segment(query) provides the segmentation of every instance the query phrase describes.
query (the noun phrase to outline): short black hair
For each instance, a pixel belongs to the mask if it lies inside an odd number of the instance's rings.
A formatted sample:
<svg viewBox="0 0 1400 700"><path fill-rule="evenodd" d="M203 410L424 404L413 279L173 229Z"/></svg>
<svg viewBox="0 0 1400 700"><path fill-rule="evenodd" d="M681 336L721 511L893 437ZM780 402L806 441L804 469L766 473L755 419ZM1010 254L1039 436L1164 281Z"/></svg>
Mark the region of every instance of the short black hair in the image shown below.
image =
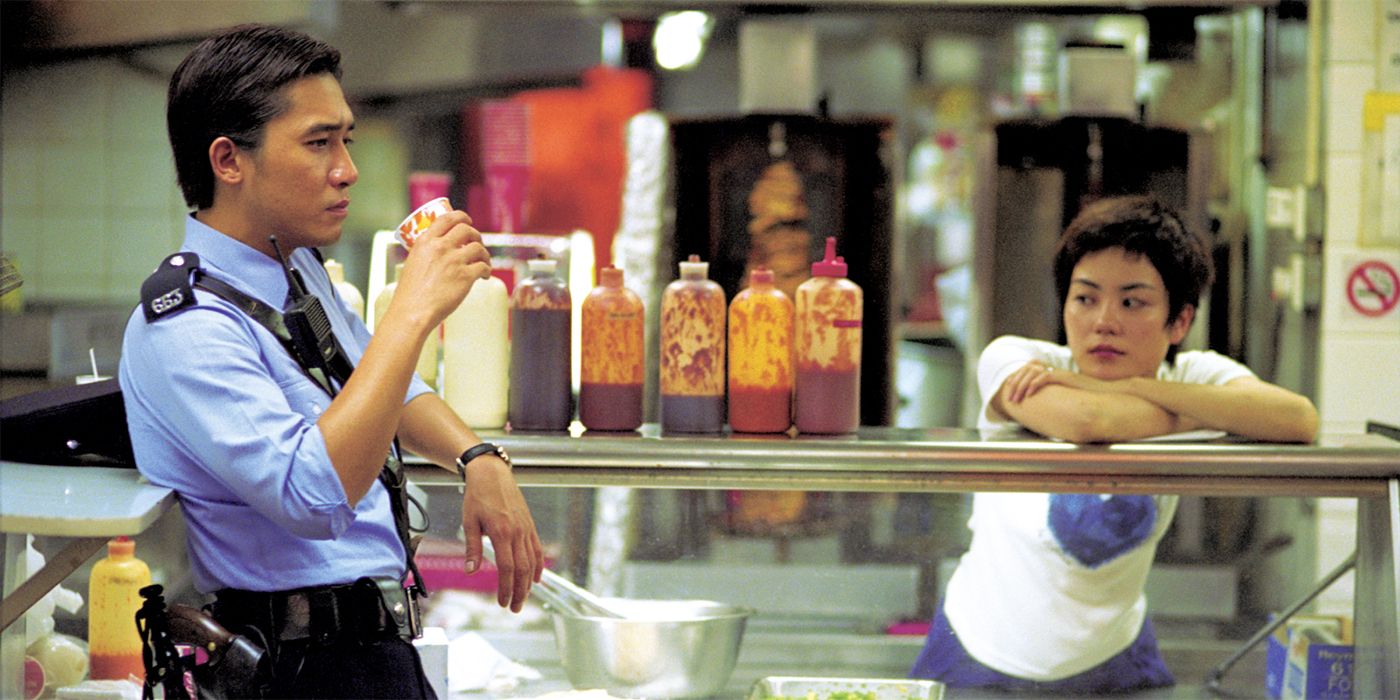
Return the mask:
<svg viewBox="0 0 1400 700"><path fill-rule="evenodd" d="M1055 282L1061 309L1067 300L1073 270L1080 260L1088 254L1115 247L1123 248L1126 253L1145 256L1163 278L1168 298L1168 323L1174 322L1187 305L1197 306L1202 293L1211 285L1214 276L1211 252L1205 239L1193 231L1175 211L1152 196L1124 196L1098 200L1084 207L1069 224L1060 239L1054 259ZM1178 348L1174 343L1169 349L1166 359L1169 363L1174 361Z"/></svg>
<svg viewBox="0 0 1400 700"><path fill-rule="evenodd" d="M265 125L289 107L280 90L290 82L313 75L329 74L340 80L340 51L301 32L272 26L248 24L227 29L200 42L182 61L171 77L167 97L167 124L178 180L187 206L201 210L213 205L214 181L208 158L209 144L223 135L242 148L255 149L260 145Z"/></svg>

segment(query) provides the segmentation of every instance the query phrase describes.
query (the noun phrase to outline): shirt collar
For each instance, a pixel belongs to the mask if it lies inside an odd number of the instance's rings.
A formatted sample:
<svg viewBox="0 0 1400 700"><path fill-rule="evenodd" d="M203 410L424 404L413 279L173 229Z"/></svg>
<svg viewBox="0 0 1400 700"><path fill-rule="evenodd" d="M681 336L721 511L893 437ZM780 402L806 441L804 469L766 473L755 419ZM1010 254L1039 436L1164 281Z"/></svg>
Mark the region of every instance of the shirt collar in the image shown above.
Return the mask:
<svg viewBox="0 0 1400 700"><path fill-rule="evenodd" d="M186 220L183 249L198 254L202 265L206 270L214 272L217 277L277 309L284 307L288 291L288 285L283 268L276 260L221 232L199 221L191 213Z"/></svg>

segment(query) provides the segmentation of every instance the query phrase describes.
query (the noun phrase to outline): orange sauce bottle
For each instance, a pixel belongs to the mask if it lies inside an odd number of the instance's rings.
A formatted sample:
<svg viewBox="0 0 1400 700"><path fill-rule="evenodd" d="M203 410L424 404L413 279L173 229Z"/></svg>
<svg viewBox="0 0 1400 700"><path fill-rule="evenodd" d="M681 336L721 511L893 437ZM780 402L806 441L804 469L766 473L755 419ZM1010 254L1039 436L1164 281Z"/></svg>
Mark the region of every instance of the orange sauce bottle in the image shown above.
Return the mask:
<svg viewBox="0 0 1400 700"><path fill-rule="evenodd" d="M792 423L794 305L787 295L774 286L774 273L768 268L755 268L750 274L750 286L737 294L730 306L728 335L729 355L728 393L729 423L735 432L774 433L787 431Z"/></svg>
<svg viewBox="0 0 1400 700"><path fill-rule="evenodd" d="M722 288L708 277L708 263L702 262L697 255L691 255L688 260L679 263L680 278L669 284L663 292L660 325L660 364L661 424L664 431L695 433L721 432L725 421L725 333L726 301Z"/></svg>
<svg viewBox="0 0 1400 700"><path fill-rule="evenodd" d="M605 431L628 431L637 429L642 422L645 361L644 340L644 305L639 296L623 286L623 270L607 266L599 271L599 283L583 301L581 309L581 377L579 403L579 420L587 429Z"/></svg>

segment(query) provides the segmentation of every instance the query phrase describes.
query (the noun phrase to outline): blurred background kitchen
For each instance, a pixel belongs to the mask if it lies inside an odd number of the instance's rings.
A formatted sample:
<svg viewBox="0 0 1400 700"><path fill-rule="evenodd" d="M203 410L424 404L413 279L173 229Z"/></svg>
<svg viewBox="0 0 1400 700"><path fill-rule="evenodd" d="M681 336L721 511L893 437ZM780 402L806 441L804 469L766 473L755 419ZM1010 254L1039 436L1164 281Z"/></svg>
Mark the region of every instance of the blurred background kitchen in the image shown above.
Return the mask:
<svg viewBox="0 0 1400 700"><path fill-rule="evenodd" d="M787 236L802 271L834 234L866 299L862 423L912 427L974 425L977 400L971 365L988 339L1006 332L1054 338L1058 322L1048 262L1056 235L1084 200L1120 192L1154 192L1183 210L1213 241L1218 278L1187 344L1239 357L1265 378L1314 398L1326 432L1360 432L1369 419L1400 425L1400 316L1394 271L1400 268L1400 0L962 1L648 2L631 0L414 2L6 0L3 9L3 223L4 279L24 282L4 297L1 369L5 398L92 373L115 374L122 326L150 269L181 242L184 213L166 139L163 104L169 74L192 43L216 28L251 20L297 27L342 49L345 89L357 116L354 152L360 175L342 242L327 250L362 292L389 274L372 241L409 211L413 174L446 173L450 197L485 231L558 236L574 256L623 267L652 310L678 259L700 253L731 299L744 273L745 256L765 234ZM627 594L719 596L741 561L774 585L759 609L859 625L927 619L945 568L963 545L963 495L836 494L810 498L792 522L748 521L708 493L649 492L641 495L625 581L589 581ZM1233 638L1299 595L1352 550L1355 504L1351 500L1185 498L1148 592L1155 611L1194 637ZM545 538L560 544L593 500L549 489L530 492ZM1325 592L1319 609L1350 613L1348 579ZM562 561L585 579L586 561Z"/></svg>

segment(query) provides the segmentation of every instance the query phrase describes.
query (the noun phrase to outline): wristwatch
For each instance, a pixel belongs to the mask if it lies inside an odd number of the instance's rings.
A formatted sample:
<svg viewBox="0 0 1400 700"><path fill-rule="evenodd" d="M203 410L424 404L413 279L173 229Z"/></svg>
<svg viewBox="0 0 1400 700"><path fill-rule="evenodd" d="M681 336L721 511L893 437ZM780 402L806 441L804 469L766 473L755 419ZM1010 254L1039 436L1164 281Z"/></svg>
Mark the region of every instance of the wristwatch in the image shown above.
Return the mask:
<svg viewBox="0 0 1400 700"><path fill-rule="evenodd" d="M488 442L483 442L469 448L460 455L455 462L457 470L464 483L466 479L466 465L476 458L485 454L494 454L506 463L508 468L512 468L513 464L506 450L501 446Z"/></svg>

